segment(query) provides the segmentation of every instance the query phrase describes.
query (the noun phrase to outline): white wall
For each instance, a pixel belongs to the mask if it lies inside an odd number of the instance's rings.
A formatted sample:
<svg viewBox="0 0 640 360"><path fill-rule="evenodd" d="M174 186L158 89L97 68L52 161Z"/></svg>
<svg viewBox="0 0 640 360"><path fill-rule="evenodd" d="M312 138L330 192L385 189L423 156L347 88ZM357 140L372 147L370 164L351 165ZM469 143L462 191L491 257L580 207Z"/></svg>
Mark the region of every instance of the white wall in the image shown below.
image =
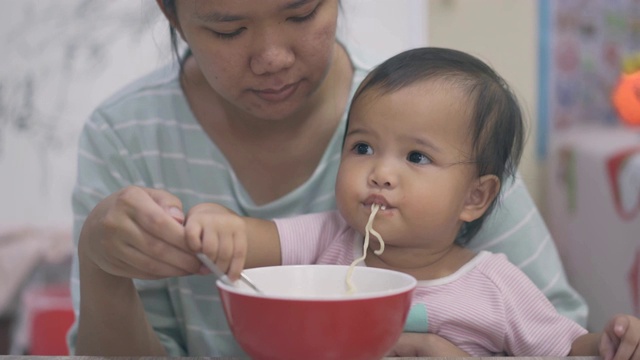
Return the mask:
<svg viewBox="0 0 640 360"><path fill-rule="evenodd" d="M357 46L359 50L365 53L368 61L376 64L399 52L410 48L427 45L428 32L427 0L342 0L341 4L344 12L339 28L339 36L345 36L353 46Z"/></svg>
<svg viewBox="0 0 640 360"><path fill-rule="evenodd" d="M0 41L5 55L0 66L0 200L0 230L18 225L46 225L67 226L71 224L70 194L75 175L75 157L77 137L83 122L93 107L109 93L139 74L153 68L170 57L165 41L156 36L154 25L160 20L156 12L150 11L156 3L148 0L115 2L70 0L24 0L3 3L4 8L0 15Z"/></svg>
<svg viewBox="0 0 640 360"><path fill-rule="evenodd" d="M529 134L520 168L520 172L540 210L545 210L542 185L544 177L544 168L536 157L535 149L537 128L538 38L538 9L536 0L486 0L480 1L458 0L429 0L428 40L430 45L435 46L451 47L469 52L481 58L499 72L512 87L519 98L527 116Z"/></svg>
<svg viewBox="0 0 640 360"><path fill-rule="evenodd" d="M70 196L75 176L76 141L83 122L93 108L108 95L130 80L171 60L166 25L153 1L20 0L4 2L0 18L0 41L3 56L0 71L0 230L23 225L49 225L67 227L71 224ZM368 48L375 63L405 48L422 45L425 38L426 3L421 0L342 0L347 20L341 23L341 33L356 45Z"/></svg>

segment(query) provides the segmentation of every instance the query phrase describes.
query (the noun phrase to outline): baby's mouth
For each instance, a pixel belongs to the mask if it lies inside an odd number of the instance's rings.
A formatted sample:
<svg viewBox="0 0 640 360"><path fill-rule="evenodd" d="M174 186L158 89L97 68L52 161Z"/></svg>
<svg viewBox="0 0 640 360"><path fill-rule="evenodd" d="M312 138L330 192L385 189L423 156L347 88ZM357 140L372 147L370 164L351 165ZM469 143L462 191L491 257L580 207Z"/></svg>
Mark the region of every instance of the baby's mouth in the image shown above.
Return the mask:
<svg viewBox="0 0 640 360"><path fill-rule="evenodd" d="M391 207L385 204L383 204L374 202L372 203L364 203L364 206L367 207L372 210L374 209L374 206L377 206L379 211L383 211L391 208Z"/></svg>
<svg viewBox="0 0 640 360"><path fill-rule="evenodd" d="M380 195L375 194L369 196L362 202L365 207L372 207L373 205L377 205L379 206L379 210L385 210L391 207L388 203L386 198L385 197Z"/></svg>

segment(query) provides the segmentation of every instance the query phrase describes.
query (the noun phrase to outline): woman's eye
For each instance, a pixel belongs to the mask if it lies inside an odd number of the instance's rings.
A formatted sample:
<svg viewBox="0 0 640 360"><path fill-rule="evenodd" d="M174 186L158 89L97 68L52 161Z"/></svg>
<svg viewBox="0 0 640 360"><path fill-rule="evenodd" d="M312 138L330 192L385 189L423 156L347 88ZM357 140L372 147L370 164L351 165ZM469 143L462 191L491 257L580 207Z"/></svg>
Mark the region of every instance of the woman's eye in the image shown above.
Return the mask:
<svg viewBox="0 0 640 360"><path fill-rule="evenodd" d="M369 155L373 153L373 152L372 148L368 145L363 143L357 143L353 148L354 152L360 155Z"/></svg>
<svg viewBox="0 0 640 360"><path fill-rule="evenodd" d="M230 39L234 38L242 33L245 29L246 28L241 28L237 30L229 33L225 33L212 30L211 31L214 35L221 39L227 40Z"/></svg>
<svg viewBox="0 0 640 360"><path fill-rule="evenodd" d="M292 21L292 22L299 23L300 23L311 20L317 13L317 11L318 7L316 7L308 14L303 16L297 17L292 17L288 19Z"/></svg>
<svg viewBox="0 0 640 360"><path fill-rule="evenodd" d="M407 159L410 162L418 164L430 164L432 161L425 155L418 152L412 152L408 154Z"/></svg>

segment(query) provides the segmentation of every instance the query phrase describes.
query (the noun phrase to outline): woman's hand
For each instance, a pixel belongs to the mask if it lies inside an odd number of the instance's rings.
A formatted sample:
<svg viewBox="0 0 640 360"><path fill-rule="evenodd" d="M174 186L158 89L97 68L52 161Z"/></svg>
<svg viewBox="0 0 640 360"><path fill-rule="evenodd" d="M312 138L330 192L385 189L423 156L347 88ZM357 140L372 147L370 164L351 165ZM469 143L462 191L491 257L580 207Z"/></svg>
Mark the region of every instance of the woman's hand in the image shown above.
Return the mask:
<svg viewBox="0 0 640 360"><path fill-rule="evenodd" d="M89 260L103 271L112 275L126 278L155 279L198 273L201 266L199 261L188 247L185 238L185 232L182 224L184 217L180 200L166 191L131 186L122 189L102 200L91 212L87 218L81 231L78 250L81 261Z"/></svg>
<svg viewBox="0 0 640 360"><path fill-rule="evenodd" d="M401 336L392 350L387 356L392 357L447 357L451 356L462 357L467 357L470 355L460 349L452 343L438 335L430 333L416 333L405 332Z"/></svg>
<svg viewBox="0 0 640 360"><path fill-rule="evenodd" d="M237 280L244 267L247 255L247 224L244 218L230 210L220 205L211 203L204 203L195 206L189 211L185 225L187 243L194 252L202 252L212 260L223 272L227 273L231 280Z"/></svg>

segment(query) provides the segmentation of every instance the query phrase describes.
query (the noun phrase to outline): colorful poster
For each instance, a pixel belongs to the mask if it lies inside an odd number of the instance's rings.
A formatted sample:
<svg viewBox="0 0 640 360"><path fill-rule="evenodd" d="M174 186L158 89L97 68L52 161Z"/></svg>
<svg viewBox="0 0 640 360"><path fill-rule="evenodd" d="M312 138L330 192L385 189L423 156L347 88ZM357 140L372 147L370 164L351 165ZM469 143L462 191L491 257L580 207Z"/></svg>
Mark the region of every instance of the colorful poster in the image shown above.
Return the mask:
<svg viewBox="0 0 640 360"><path fill-rule="evenodd" d="M538 152L541 157L545 157L549 138L564 131L578 126L601 125L615 125L619 122L610 100L612 90L620 75L622 68L622 59L640 51L640 0L564 0L560 1L540 0L540 58Z"/></svg>

